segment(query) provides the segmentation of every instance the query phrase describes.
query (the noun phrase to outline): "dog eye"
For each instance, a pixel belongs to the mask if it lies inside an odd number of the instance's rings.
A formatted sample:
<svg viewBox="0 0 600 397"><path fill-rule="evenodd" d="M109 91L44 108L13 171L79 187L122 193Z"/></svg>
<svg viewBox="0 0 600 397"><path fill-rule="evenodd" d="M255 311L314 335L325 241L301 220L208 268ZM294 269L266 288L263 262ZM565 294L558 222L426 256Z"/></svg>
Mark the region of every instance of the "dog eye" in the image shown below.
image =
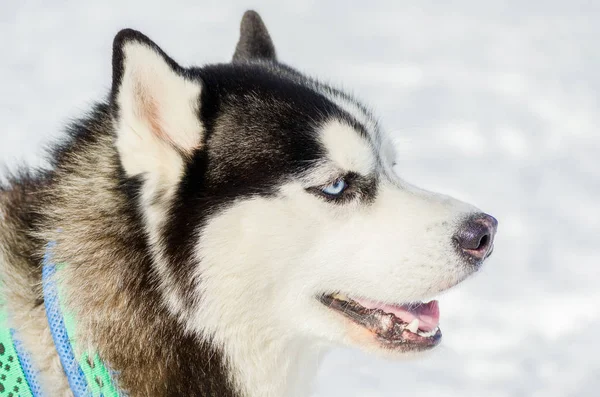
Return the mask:
<svg viewBox="0 0 600 397"><path fill-rule="evenodd" d="M347 182L342 178L341 178L339 179L338 179L334 182L326 186L321 189L324 194L331 196L338 196L342 194L346 189L348 186Z"/></svg>

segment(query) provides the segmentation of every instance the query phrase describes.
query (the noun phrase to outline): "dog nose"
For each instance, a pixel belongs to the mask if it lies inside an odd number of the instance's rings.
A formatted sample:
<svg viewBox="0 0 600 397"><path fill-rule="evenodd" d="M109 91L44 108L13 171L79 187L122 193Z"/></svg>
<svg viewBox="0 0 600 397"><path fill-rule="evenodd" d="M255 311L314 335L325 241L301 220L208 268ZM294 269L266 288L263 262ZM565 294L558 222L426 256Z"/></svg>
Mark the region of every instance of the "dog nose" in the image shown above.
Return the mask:
<svg viewBox="0 0 600 397"><path fill-rule="evenodd" d="M486 258L491 252L493 248L493 243L497 228L498 222L493 216L481 213L470 217L461 225L457 233L455 234L454 239L457 243L459 248L463 253L476 260L481 260Z"/></svg>

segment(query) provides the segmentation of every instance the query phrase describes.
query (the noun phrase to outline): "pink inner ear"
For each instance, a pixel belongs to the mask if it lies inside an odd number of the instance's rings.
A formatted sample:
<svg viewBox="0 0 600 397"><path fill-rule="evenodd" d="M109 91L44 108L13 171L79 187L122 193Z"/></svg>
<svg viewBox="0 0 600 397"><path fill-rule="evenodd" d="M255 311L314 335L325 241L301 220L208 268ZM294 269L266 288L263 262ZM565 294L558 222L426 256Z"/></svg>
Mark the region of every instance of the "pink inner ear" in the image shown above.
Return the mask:
<svg viewBox="0 0 600 397"><path fill-rule="evenodd" d="M147 94L142 85L138 82L135 89L135 100L137 104L137 111L141 120L146 120L152 132L160 139L164 142L174 147L178 147L171 137L163 128L161 121L159 109L153 97Z"/></svg>

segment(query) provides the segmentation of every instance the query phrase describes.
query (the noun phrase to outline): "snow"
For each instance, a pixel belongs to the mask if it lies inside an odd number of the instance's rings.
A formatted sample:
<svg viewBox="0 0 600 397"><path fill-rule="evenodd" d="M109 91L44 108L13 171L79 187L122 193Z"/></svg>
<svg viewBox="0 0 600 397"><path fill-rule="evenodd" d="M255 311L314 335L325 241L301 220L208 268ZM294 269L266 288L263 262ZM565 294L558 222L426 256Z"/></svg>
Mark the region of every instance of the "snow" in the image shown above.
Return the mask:
<svg viewBox="0 0 600 397"><path fill-rule="evenodd" d="M313 1L241 2L187 1L153 2L39 0L3 2L0 6L0 85L3 93L0 97L0 158L12 168L20 162L42 166L41 146L59 135L65 121L76 116L107 91L110 83L110 44L116 30L128 26L144 31L182 64L199 64L229 60L236 42L239 19L246 8L255 8L262 14L272 34L281 59L309 73L342 85L373 106L386 128L394 132L400 153L397 169L409 181L471 201L500 220L495 253L479 275L441 298L443 345L425 357L395 363L342 347L331 352L324 360L313 397L350 396L376 397L405 395L445 397L464 396L513 397L597 396L600 385L600 346L595 337L600 321L600 249L597 240L600 235L600 116L598 95L600 91L599 2L578 0L480 2L476 0L432 1L317 2Z"/></svg>

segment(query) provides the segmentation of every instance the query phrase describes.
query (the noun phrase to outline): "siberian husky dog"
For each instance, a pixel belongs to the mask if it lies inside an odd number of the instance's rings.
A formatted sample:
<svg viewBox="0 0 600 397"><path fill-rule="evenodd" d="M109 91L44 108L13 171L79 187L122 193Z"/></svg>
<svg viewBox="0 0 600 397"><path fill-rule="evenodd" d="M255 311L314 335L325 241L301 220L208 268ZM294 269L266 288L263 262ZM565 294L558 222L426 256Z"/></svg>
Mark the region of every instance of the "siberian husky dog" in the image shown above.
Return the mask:
<svg viewBox="0 0 600 397"><path fill-rule="evenodd" d="M68 129L68 138L51 151L52 170L15 175L0 192L0 277L9 323L30 354L46 396L67 396L72 394L50 335L41 288L41 263L48 242L55 242L54 257L64 265L60 275L66 298L64 303L77 319L77 344L98 353L124 396L306 397L323 351L333 345L353 346L380 355L397 357L434 348L440 341L438 302L430 299L476 272L492 250L497 221L468 204L414 187L401 179L394 170L394 144L366 106L344 92L306 76L279 61L270 36L258 14L249 10L243 17L240 37L231 63L186 68L179 65L145 35L133 30L122 30L114 38L111 93Z"/></svg>

